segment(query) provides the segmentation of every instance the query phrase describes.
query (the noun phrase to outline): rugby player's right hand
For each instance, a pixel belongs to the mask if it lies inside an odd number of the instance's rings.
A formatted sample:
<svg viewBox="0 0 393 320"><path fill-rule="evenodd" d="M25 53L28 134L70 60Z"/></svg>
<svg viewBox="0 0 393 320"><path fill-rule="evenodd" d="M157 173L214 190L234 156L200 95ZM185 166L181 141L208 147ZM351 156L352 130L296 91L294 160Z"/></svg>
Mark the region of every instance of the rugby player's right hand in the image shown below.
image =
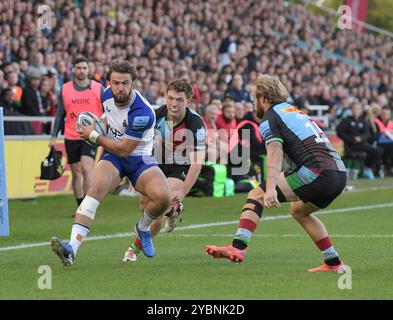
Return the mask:
<svg viewBox="0 0 393 320"><path fill-rule="evenodd" d="M182 190L173 190L171 196L171 206L173 206L179 203L184 199L185 195Z"/></svg>
<svg viewBox="0 0 393 320"><path fill-rule="evenodd" d="M267 189L264 195L263 199L264 207L268 208L272 208L276 207L277 208L281 206L281 205L277 197L277 193L276 189Z"/></svg>

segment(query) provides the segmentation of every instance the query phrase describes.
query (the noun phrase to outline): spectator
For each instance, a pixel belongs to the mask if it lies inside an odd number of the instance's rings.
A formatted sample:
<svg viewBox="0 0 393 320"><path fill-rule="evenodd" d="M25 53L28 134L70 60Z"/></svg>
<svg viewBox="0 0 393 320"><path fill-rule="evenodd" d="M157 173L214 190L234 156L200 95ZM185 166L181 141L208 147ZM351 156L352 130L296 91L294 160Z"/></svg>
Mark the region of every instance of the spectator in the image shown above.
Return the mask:
<svg viewBox="0 0 393 320"><path fill-rule="evenodd" d="M65 62L63 60L59 60L55 63L56 73L56 85L55 90L56 94L59 94L64 83L68 82L70 79L68 74L67 71Z"/></svg>
<svg viewBox="0 0 393 320"><path fill-rule="evenodd" d="M229 36L227 30L224 30L223 33L222 37L223 39L218 50L219 55L218 56L220 67L223 67L232 63L232 57L236 52L237 48L236 41L236 34L230 34Z"/></svg>
<svg viewBox="0 0 393 320"><path fill-rule="evenodd" d="M0 98L0 106L4 108L4 111L8 110L6 111L9 113L14 113L18 112L18 107L14 97L11 89L9 88L7 88L3 90Z"/></svg>
<svg viewBox="0 0 393 320"><path fill-rule="evenodd" d="M244 118L246 111L245 113L245 108L243 104L239 102L238 102L234 104L235 108L235 118L238 125Z"/></svg>
<svg viewBox="0 0 393 320"><path fill-rule="evenodd" d="M7 88L2 91L0 99L0 107L3 107L4 116L22 116L18 111L18 106L14 99L13 94L11 89ZM33 134L33 130L28 122L12 122L4 121L4 135L28 135Z"/></svg>
<svg viewBox="0 0 393 320"><path fill-rule="evenodd" d="M20 106L23 89L19 86L18 85L18 74L14 71L12 71L7 74L7 87L11 89L13 96L15 102Z"/></svg>
<svg viewBox="0 0 393 320"><path fill-rule="evenodd" d="M232 79L231 84L231 86L226 90L225 94L230 96L233 97L235 102L242 102L242 103L246 102L250 102L252 101L251 96L251 94L243 89L243 79L241 75L242 74L235 74Z"/></svg>
<svg viewBox="0 0 393 320"><path fill-rule="evenodd" d="M227 145L227 157L226 161L220 157L221 163L228 163L228 172L230 176L232 172L233 163L231 161L231 153L238 151L234 149L238 146L239 139L236 120L235 115L235 108L233 103L227 103L223 104L222 113L218 117L216 122L220 143Z"/></svg>
<svg viewBox="0 0 393 320"><path fill-rule="evenodd" d="M219 158L220 154L220 150L223 150L223 154L226 155L227 151L227 145L224 143L220 144L216 122L219 114L219 110L218 106L214 104L209 104L205 110L205 114L203 118L207 132L207 140L206 159L210 162L216 163Z"/></svg>
<svg viewBox="0 0 393 320"><path fill-rule="evenodd" d="M28 83L26 87L23 92L21 99L21 110L23 114L31 116L41 116L45 114L44 105L43 107L41 96L39 91L40 81L40 75L38 71L32 71L28 76Z"/></svg>
<svg viewBox="0 0 393 320"><path fill-rule="evenodd" d="M222 107L222 101L219 99L216 98L211 100L211 104L217 106L219 113L221 113Z"/></svg>
<svg viewBox="0 0 393 320"><path fill-rule="evenodd" d="M381 113L381 107L376 103L372 103L366 110L366 115L365 117L367 125L370 130L370 136L368 140L369 143L375 145L377 144L377 140L379 135L379 129L376 123L375 118L379 116Z"/></svg>
<svg viewBox="0 0 393 320"><path fill-rule="evenodd" d="M52 4L56 25L49 37L35 28L39 17L35 13L36 6L17 0L12 2L1 2L3 15L0 21L0 58L4 74L15 70L15 63L20 64L19 85L23 89L23 75L33 70L45 75L54 64L58 73L56 93L69 78L71 59L76 53L85 53L95 65L94 79L106 86L106 64L115 57L126 57L139 67L152 88L145 88L157 104L165 103L164 93L165 85L174 78L189 76L194 88L196 104L201 103L199 88L206 86L212 100L213 96L222 98L236 73L244 83L240 88L247 93L251 92L248 85L260 73L279 74L292 96L290 102L301 108L307 103L329 104L331 117L343 119L350 113L348 106L354 98L366 105L376 102L387 106L393 101L392 82L393 54L385 38L368 31L360 35L336 29L329 23L329 18L309 12L306 6L289 2L261 0L257 2L240 0L187 2L183 1L175 4L165 0L139 1L137 6L124 6L123 1L101 0L97 6L83 0L78 6L64 5L61 0ZM25 65L29 59L27 70ZM2 86L0 76L0 91Z"/></svg>
<svg viewBox="0 0 393 320"><path fill-rule="evenodd" d="M51 91L51 78L49 77L43 77L40 83L39 90L40 98L42 106L42 114L45 116L54 116L55 114L54 98L53 91ZM50 134L51 132L51 122L46 122L48 123L42 123L42 131L46 134Z"/></svg>
<svg viewBox="0 0 393 320"><path fill-rule="evenodd" d="M43 56L41 52L35 52L32 54L32 58L31 63L28 69L28 72L29 74L35 72L36 74L43 75L47 73L47 68L45 67L43 62L44 62Z"/></svg>
<svg viewBox="0 0 393 320"><path fill-rule="evenodd" d="M374 174L378 172L381 163L382 151L380 148L372 146L369 142L370 131L367 125L367 123L363 115L363 110L361 104L357 102L353 102L351 105L352 115L344 119L337 128L337 134L344 142L344 147L346 151L365 152L367 155L365 162L364 176L370 179L374 179Z"/></svg>
<svg viewBox="0 0 393 320"><path fill-rule="evenodd" d="M228 145L228 151L232 149L233 148L229 145L230 143L231 137L233 137L237 131L236 127L237 127L235 116L235 108L233 104L228 103L223 105L222 112L217 118L216 124L217 126L218 131L219 129L220 140L225 141ZM236 135L237 137L237 132Z"/></svg>
<svg viewBox="0 0 393 320"><path fill-rule="evenodd" d="M211 100L211 97L210 92L207 87L206 85L205 85L201 87L200 92L200 103L197 110L200 115L203 116L204 116L206 107L210 104Z"/></svg>
<svg viewBox="0 0 393 320"><path fill-rule="evenodd" d="M3 70L0 69L0 96L2 92L2 91L8 87L8 85L4 78L4 74Z"/></svg>
<svg viewBox="0 0 393 320"><path fill-rule="evenodd" d="M265 145L263 141L259 132L259 125L260 119L257 117L255 112L248 112L237 125L238 132L239 136L239 143L240 155L245 154L250 154L250 170L249 175L254 176L258 180L256 181L262 182L264 173L263 168L264 161L262 155L266 155L266 150Z"/></svg>
<svg viewBox="0 0 393 320"><path fill-rule="evenodd" d="M378 146L383 149L383 162L384 168L387 174L390 175L392 174L393 164L393 122L390 117L391 117L391 109L387 106L383 107L380 115L374 118L379 130Z"/></svg>
<svg viewBox="0 0 393 320"><path fill-rule="evenodd" d="M290 100L289 98L290 103L299 108L303 108L305 105L305 98L303 97L303 93L302 88L300 84L296 84L293 88L293 92L291 93Z"/></svg>

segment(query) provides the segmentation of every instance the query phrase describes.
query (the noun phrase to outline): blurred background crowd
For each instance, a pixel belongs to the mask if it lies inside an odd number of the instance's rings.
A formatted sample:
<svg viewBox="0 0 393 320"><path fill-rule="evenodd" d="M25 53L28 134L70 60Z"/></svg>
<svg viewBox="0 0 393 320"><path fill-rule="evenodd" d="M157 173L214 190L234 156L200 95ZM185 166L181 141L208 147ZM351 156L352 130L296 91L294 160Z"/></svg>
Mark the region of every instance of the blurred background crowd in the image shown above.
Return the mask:
<svg viewBox="0 0 393 320"><path fill-rule="evenodd" d="M337 129L347 148L358 150L353 144L358 143L377 150L367 164L376 173L379 167L372 168L376 158L390 166L393 162L393 138L379 139L386 131L393 130L390 123L393 100L393 54L391 38L368 32L360 34L346 30L341 30L327 17L312 13L300 4L290 4L281 0L272 1L264 0L253 1L235 0L182 1L162 0L33 1L1 0L0 6L0 106L4 106L6 115L51 116L55 114L59 93L63 84L71 79L72 59L76 54L83 54L89 59L91 78L107 85L105 75L110 61L117 57L127 59L137 66L140 75L135 87L154 105L165 104L165 86L175 78L188 78L194 86L195 96L191 107L203 116L209 129L236 129L242 121L258 123L253 111L251 84L259 73L278 75L290 93L289 102L307 111L308 105L327 105L331 122L325 130ZM51 7L51 28L43 28L39 20L38 8L44 3ZM9 134L49 133L50 128L17 127L17 133L14 125L7 128ZM209 139L229 139L228 135L217 134ZM258 146L255 150L264 149L260 140L254 139ZM352 112L354 107L361 110L358 118ZM347 117L354 117L347 123L341 124ZM363 123L354 127L354 121Z"/></svg>

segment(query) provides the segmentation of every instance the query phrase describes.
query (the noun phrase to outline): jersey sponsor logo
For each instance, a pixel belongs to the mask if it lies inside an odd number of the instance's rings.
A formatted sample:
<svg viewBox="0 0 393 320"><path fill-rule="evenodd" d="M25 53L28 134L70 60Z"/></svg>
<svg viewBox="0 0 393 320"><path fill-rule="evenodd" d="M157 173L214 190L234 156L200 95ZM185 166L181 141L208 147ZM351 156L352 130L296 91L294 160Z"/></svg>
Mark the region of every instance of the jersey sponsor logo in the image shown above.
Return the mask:
<svg viewBox="0 0 393 320"><path fill-rule="evenodd" d="M148 125L149 121L149 116L137 116L133 118L132 129L134 130L138 130L143 129Z"/></svg>
<svg viewBox="0 0 393 320"><path fill-rule="evenodd" d="M118 130L115 128L111 126L109 125L111 124L107 124L108 128L108 135L114 137L112 138L117 139L123 136L123 133L122 133Z"/></svg>
<svg viewBox="0 0 393 320"><path fill-rule="evenodd" d="M260 128L260 133L263 139L266 141L273 136L268 120L265 120L265 121L261 123Z"/></svg>
<svg viewBox="0 0 393 320"><path fill-rule="evenodd" d="M107 107L109 106L105 106L106 113L107 111L108 113L112 111Z"/></svg>
<svg viewBox="0 0 393 320"><path fill-rule="evenodd" d="M286 113L290 113L297 112L304 113L295 107L293 106L290 107L282 109L282 112Z"/></svg>
<svg viewBox="0 0 393 320"><path fill-rule="evenodd" d="M123 127L127 128L125 127L127 127L127 123L125 119L123 122Z"/></svg>

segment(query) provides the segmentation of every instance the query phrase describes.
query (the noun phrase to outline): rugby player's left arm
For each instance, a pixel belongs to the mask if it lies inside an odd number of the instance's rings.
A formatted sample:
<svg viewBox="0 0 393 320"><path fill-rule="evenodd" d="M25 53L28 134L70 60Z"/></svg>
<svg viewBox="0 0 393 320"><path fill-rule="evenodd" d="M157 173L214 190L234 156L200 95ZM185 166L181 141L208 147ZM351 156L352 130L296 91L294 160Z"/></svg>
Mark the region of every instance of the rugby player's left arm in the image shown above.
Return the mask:
<svg viewBox="0 0 393 320"><path fill-rule="evenodd" d="M205 157L207 136L206 138L206 129L204 123L200 119L196 121L198 125L196 127L194 131L194 149L190 152L189 157L190 163L190 167L180 190L175 190L172 195L172 201L177 201L181 202L185 196L189 193L191 189L194 185L200 173Z"/></svg>
<svg viewBox="0 0 393 320"><path fill-rule="evenodd" d="M282 143L278 141L272 141L266 145L267 155L266 163L267 169L266 190L263 201L265 207L269 208L276 207L280 206L277 195L276 187L281 173L283 158L283 150Z"/></svg>
<svg viewBox="0 0 393 320"><path fill-rule="evenodd" d="M111 139L101 135L97 137L97 144L101 146L108 152L114 155L122 158L126 158L128 156L137 148L141 141L139 141L128 138L123 137L121 140L117 141Z"/></svg>
<svg viewBox="0 0 393 320"><path fill-rule="evenodd" d="M275 189L277 185L278 180L281 173L283 158L283 152L282 143L278 141L273 141L266 145L267 155L266 163L267 165L267 172L266 189Z"/></svg>
<svg viewBox="0 0 393 320"><path fill-rule="evenodd" d="M183 198L188 194L195 183L196 182L201 170L205 155L205 150L201 150L203 151L195 151L191 153L190 154L191 164L189 170L187 174L184 182L182 186L181 191L183 194Z"/></svg>
<svg viewBox="0 0 393 320"><path fill-rule="evenodd" d="M116 141L102 135L97 135L99 136L92 137L92 132L97 132L94 130L95 124L89 126L80 126L78 131L80 138L85 140L89 140L96 143L96 144L101 146L108 152L119 157L124 158L130 155L137 147L140 143L140 141L127 138L123 137L120 141Z"/></svg>

